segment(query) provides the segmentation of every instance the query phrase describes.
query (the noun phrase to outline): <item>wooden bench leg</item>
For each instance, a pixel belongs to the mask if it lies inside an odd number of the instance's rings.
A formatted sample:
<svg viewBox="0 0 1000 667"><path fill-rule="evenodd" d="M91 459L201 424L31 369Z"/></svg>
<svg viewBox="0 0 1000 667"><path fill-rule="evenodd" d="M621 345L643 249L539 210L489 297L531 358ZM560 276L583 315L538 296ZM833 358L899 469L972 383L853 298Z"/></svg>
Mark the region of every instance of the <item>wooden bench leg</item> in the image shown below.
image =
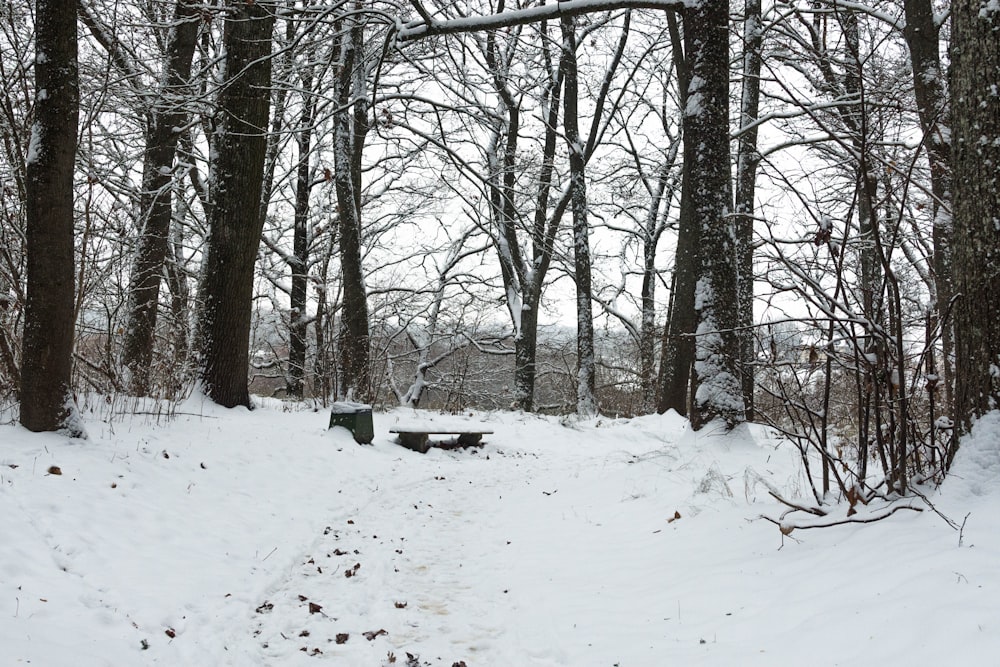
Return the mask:
<svg viewBox="0 0 1000 667"><path fill-rule="evenodd" d="M468 433L459 435L458 440L458 444L462 446L476 446L481 444L482 435L477 433Z"/></svg>
<svg viewBox="0 0 1000 667"><path fill-rule="evenodd" d="M399 433L397 435L401 445L412 450L422 453L427 453L429 446L428 434L424 433Z"/></svg>

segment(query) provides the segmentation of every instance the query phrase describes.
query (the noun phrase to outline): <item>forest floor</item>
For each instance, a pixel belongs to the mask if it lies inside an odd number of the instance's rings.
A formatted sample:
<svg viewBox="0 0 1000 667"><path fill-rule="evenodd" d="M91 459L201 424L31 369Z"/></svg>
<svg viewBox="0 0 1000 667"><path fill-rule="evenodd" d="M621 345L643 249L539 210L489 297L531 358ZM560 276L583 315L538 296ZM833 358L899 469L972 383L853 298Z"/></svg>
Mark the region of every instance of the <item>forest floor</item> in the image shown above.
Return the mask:
<svg viewBox="0 0 1000 667"><path fill-rule="evenodd" d="M0 665L173 665L521 666L796 665L996 665L1000 651L1000 417L988 416L960 452L953 473L941 488L925 490L939 512L963 527L961 534L921 501L881 522L792 531L787 537L761 515L778 518L783 510L767 489L800 499L810 495L796 449L757 425L694 432L676 415L578 421L512 413L479 413L449 418L489 424L483 447L415 453L396 445L388 429L414 417L408 409L375 415L374 444L360 447L343 429L326 430L327 412L289 412L270 400L257 410L224 410L194 398L173 409L173 417L84 409L89 441L33 434L13 425L0 426Z"/></svg>

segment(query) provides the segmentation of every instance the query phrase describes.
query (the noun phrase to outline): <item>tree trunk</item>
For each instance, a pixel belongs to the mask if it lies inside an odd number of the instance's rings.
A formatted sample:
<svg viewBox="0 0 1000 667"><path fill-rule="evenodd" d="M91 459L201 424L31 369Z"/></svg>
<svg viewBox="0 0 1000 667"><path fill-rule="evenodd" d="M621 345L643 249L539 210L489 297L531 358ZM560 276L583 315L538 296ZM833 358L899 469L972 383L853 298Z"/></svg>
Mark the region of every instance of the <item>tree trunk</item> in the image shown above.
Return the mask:
<svg viewBox="0 0 1000 667"><path fill-rule="evenodd" d="M200 339L202 350L200 376L205 394L215 402L226 407L242 406L251 407L247 379L254 268L263 222L259 214L265 154L271 77L271 36L274 23L274 3L262 0L252 3L229 0L223 40L226 55L224 85L219 95L217 127L214 150L210 228L203 280L200 319Z"/></svg>
<svg viewBox="0 0 1000 667"><path fill-rule="evenodd" d="M591 267L584 148L579 131L578 102L578 78L576 54L576 36L575 17L563 17L560 24L563 38L564 98L564 126L569 158L574 250L574 273L576 289L577 321L577 414L584 417L596 414L598 409L595 393L595 371L594 334L592 308Z"/></svg>
<svg viewBox="0 0 1000 667"><path fill-rule="evenodd" d="M656 406L657 381L656 374L656 311L655 290L658 277L656 266L656 253L659 240L666 225L665 219L668 214L675 184L671 183L670 172L676 160L676 143L669 154L669 158L660 169L644 223L642 240L643 260L642 282L640 295L641 303L641 317L639 338L640 375L643 403L642 412L652 412ZM669 186L671 193L667 193Z"/></svg>
<svg viewBox="0 0 1000 667"><path fill-rule="evenodd" d="M690 67L690 78L684 114L684 139L692 147L689 167L691 210L699 229L700 263L694 305L697 317L691 422L695 430L716 419L721 419L730 427L746 419L740 368L738 262L734 222L730 215L730 190L728 121L728 1L711 0L686 8L684 16L685 41Z"/></svg>
<svg viewBox="0 0 1000 667"><path fill-rule="evenodd" d="M740 329L743 394L748 421L754 419L754 363L756 359L755 337L752 326L754 322L753 301L753 241L755 182L760 158L757 150L758 132L755 125L752 129L744 129L739 136L735 193L736 233L738 253ZM740 127L746 128L757 121L759 111L762 35L761 0L746 0L744 17L742 90Z"/></svg>
<svg viewBox="0 0 1000 667"><path fill-rule="evenodd" d="M530 412L534 409L533 399L536 370L537 328L537 302L531 299L531 295L525 293L520 315L519 331L515 337L514 408Z"/></svg>
<svg viewBox="0 0 1000 667"><path fill-rule="evenodd" d="M27 289L20 396L20 424L32 431L65 431L75 437L84 436L70 388L74 329L74 227L73 182L79 110L76 5L62 0L37 0L35 20L36 40L34 121L26 163Z"/></svg>
<svg viewBox="0 0 1000 667"><path fill-rule="evenodd" d="M176 4L173 26L169 34L166 69L156 102L147 119L140 211L143 216L139 232L139 245L132 270L122 361L127 371L127 388L133 395L147 395L150 389L150 367L153 357L160 285L168 252L172 205L173 163L180 133L187 117L184 102L200 21L200 12L193 0L179 0Z"/></svg>
<svg viewBox="0 0 1000 667"><path fill-rule="evenodd" d="M343 288L343 305L339 347L340 355L338 394L341 398L367 400L371 390L369 376L369 330L367 300L361 258L360 168L358 161L360 154L359 143L364 141L363 128L359 126L356 107L352 115L352 96L364 99L363 91L356 89L358 82L354 69L363 67L361 48L363 44L363 28L356 23L342 39L340 54L340 75L338 79L338 109L334 115L335 190L337 194Z"/></svg>
<svg viewBox="0 0 1000 667"><path fill-rule="evenodd" d="M315 99L312 92L312 77L305 74L302 78L303 104L298 135L299 163L297 167L294 217L293 250L291 265L290 319L289 326L290 341L286 385L287 395L292 398L302 398L304 393L304 381L307 344L307 297L309 252L308 243L308 217L309 213L311 140Z"/></svg>
<svg viewBox="0 0 1000 667"><path fill-rule="evenodd" d="M954 234L953 241L955 289L959 296L955 309L956 375L956 412L966 431L975 418L1000 405L1000 293L1000 191L996 182L1000 161L1000 99L988 82L1000 81L1000 11L975 0L956 0L952 4L951 81L952 141L954 202Z"/></svg>
<svg viewBox="0 0 1000 667"><path fill-rule="evenodd" d="M942 364L946 410L950 413L954 408L954 345L953 322L948 316L953 295L951 246L952 234L952 213L951 154L948 131L949 121L945 85L939 52L939 38L931 0L904 0L905 20L904 35L910 55L918 114L930 168L933 219L932 238L934 258L933 267L936 292L936 310L942 345Z"/></svg>
<svg viewBox="0 0 1000 667"><path fill-rule="evenodd" d="M689 414L690 380L694 359L694 335L696 324L694 305L695 287L699 270L699 230L691 206L692 166L694 162L694 143L687 140L687 124L682 121L683 149L681 193L677 240L670 296L661 344L660 366L657 384L657 412L662 413L672 409L684 416ZM678 76L678 93L682 111L686 108L689 82L688 66L675 12L668 12L667 16L675 65Z"/></svg>

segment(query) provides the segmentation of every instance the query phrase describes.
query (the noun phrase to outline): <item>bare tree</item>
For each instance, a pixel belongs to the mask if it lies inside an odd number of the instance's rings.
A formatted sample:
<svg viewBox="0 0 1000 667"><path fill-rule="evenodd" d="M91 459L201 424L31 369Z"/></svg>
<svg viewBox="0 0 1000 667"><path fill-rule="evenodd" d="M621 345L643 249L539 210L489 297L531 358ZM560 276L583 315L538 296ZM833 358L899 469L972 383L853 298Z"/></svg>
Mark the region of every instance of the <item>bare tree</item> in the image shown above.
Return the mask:
<svg viewBox="0 0 1000 667"><path fill-rule="evenodd" d="M692 426L697 429L716 419L721 419L730 427L746 419L740 370L739 307L739 279L735 226L731 213L730 194L728 123L728 3L717 0L686 8L684 16L684 36L690 71L684 116L684 138L693 147L686 167L690 182L691 211L699 228L699 267L694 304L698 321L695 337Z"/></svg>
<svg viewBox="0 0 1000 667"><path fill-rule="evenodd" d="M337 196L342 280L344 292L339 346L340 356L338 394L343 398L367 400L371 393L368 306L362 264L361 237L361 158L369 125L367 98L367 60L365 56L365 25L361 12L340 19L338 74L335 86L338 107L334 115L334 154L336 169L334 177Z"/></svg>
<svg viewBox="0 0 1000 667"><path fill-rule="evenodd" d="M178 0L167 43L166 62L154 104L147 114L140 212L143 217L132 274L122 361L128 372L128 387L133 394L143 395L149 392L150 368L153 355L161 278L169 248L168 243L172 213L173 164L178 140L188 116L184 104L189 92L187 88L201 18L198 4L192 0Z"/></svg>
<svg viewBox="0 0 1000 667"><path fill-rule="evenodd" d="M578 93L577 41L575 21L574 17L562 17L560 21L563 55L561 62L565 89L564 98L564 125L570 168L570 192L572 217L574 269L577 307L577 413L581 416L591 416L597 413L598 408L595 396L595 376L594 335L592 310L591 265L585 166L585 146L581 139L579 129Z"/></svg>
<svg viewBox="0 0 1000 667"><path fill-rule="evenodd" d="M247 377L254 266L263 225L258 212L265 155L271 76L271 35L274 23L274 2L259 0L253 4L229 0L225 22L224 45L226 55L222 89L219 94L213 150L210 229L201 289L202 299L199 315L199 333L201 350L200 377L206 396L225 407L250 406Z"/></svg>
<svg viewBox="0 0 1000 667"><path fill-rule="evenodd" d="M25 186L27 221L27 288L20 398L20 423L31 431L63 430L76 437L84 436L70 387L72 365L74 312L74 224L73 185L79 110L76 11L75 4L54 0L37 0L35 7L35 104L31 138L26 158Z"/></svg>
<svg viewBox="0 0 1000 667"><path fill-rule="evenodd" d="M746 0L744 4L743 31L742 85L740 107L740 124L735 182L735 206L739 269L740 326L743 393L748 421L754 419L754 362L756 354L756 344L753 332L754 314L753 265L754 221L756 181L760 157L757 148L763 37L761 0Z"/></svg>
<svg viewBox="0 0 1000 667"><path fill-rule="evenodd" d="M937 326L941 330L943 381L946 411L954 408L954 351L953 330L950 314L953 296L951 247L952 235L952 199L951 156L948 126L947 89L939 51L940 36L931 0L903 0L905 24L903 31L910 57L918 118L924 135L923 140L930 168L933 254L933 269Z"/></svg>

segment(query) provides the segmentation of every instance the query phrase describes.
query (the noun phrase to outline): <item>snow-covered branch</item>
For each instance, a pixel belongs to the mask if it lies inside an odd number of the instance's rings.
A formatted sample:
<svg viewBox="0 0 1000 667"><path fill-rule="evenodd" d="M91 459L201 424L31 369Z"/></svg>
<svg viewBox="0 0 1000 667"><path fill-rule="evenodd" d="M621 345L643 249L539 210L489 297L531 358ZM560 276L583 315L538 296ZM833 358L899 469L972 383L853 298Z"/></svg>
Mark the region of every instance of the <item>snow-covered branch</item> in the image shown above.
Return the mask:
<svg viewBox="0 0 1000 667"><path fill-rule="evenodd" d="M591 13L624 9L655 9L666 10L683 8L691 0L568 0L561 2L483 16L472 16L438 21L425 19L426 12L421 12L423 17L401 24L397 33L397 42L411 41L434 35L456 34L505 28L569 16L576 16Z"/></svg>

